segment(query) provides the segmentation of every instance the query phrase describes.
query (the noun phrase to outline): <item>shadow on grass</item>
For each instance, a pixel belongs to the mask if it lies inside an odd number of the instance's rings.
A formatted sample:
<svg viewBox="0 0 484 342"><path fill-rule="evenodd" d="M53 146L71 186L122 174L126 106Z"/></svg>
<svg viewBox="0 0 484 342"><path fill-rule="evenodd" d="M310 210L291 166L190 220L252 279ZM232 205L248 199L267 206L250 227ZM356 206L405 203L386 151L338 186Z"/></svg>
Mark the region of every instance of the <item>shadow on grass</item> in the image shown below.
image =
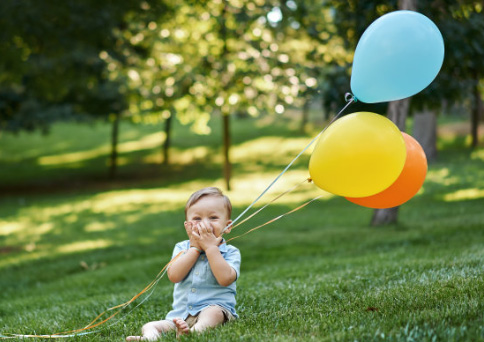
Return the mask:
<svg viewBox="0 0 484 342"><path fill-rule="evenodd" d="M0 173L3 184L0 184L0 196L19 194L63 192L70 190L77 191L88 188L95 189L106 189L131 187L135 185L148 186L156 185L163 186L182 183L194 179L214 180L222 177L221 144L222 140L220 131L217 127L221 124L219 118L212 121L213 133L207 136L197 136L190 132L186 126L175 125L172 139L171 162L168 166L161 163L161 137L157 148L136 146L136 138L142 140L139 130L153 135L153 127L143 127L126 124L125 143L132 142L134 147L129 151L120 152L116 180L109 180L107 163L109 156L106 142L93 138L91 146L87 142L93 133L85 129L76 134L75 127L64 127L64 130L72 129L71 137L66 132L58 133L54 132L48 141L57 155L43 156L49 151L48 147L34 151L25 151L25 157L21 157L23 151L11 150L20 156L0 160ZM263 137L295 137L306 138L299 131L289 128L286 120L279 118L280 122L271 122L270 117L266 123L249 119L233 120L237 128L233 134L233 149L249 141ZM264 168L277 168L280 164L272 160L258 164ZM234 162L233 169L237 172L244 172L244 163ZM91 128L99 134L108 134L105 126ZM75 141L80 139L85 141L76 148ZM9 138L9 144L14 144L15 140ZM3 154L8 154L10 149L6 148ZM29 135L21 138L29 140ZM40 143L38 139L31 140ZM84 151L78 148L85 147Z"/></svg>

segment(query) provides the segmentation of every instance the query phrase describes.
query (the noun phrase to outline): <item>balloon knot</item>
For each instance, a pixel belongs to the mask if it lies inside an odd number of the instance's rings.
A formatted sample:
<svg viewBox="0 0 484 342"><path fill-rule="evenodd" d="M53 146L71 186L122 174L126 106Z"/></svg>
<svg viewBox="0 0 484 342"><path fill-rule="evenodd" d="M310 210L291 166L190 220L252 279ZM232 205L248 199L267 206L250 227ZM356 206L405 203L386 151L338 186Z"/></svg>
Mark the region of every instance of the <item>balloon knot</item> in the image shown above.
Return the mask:
<svg viewBox="0 0 484 342"><path fill-rule="evenodd" d="M307 179L308 183L312 183L313 179L312 181L312 178L309 178Z"/></svg>
<svg viewBox="0 0 484 342"><path fill-rule="evenodd" d="M357 102L357 99L356 98L352 93L348 92L346 93L345 94L345 101L348 102L352 101L353 102Z"/></svg>

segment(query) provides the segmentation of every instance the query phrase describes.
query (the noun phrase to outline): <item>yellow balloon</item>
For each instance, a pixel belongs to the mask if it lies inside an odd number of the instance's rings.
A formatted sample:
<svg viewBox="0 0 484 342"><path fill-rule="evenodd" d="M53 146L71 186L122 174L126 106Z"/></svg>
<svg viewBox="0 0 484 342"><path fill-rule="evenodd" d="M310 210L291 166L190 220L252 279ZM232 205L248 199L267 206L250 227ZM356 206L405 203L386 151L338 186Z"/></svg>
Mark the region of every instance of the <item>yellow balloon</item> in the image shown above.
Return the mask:
<svg viewBox="0 0 484 342"><path fill-rule="evenodd" d="M397 179L404 167L406 156L406 148L403 136L397 126L391 121L385 117L374 113L366 112L357 112L345 116L331 124L321 135L310 159L309 166L310 175L314 183L322 189L334 194L347 197L365 197L373 195L386 189Z"/></svg>

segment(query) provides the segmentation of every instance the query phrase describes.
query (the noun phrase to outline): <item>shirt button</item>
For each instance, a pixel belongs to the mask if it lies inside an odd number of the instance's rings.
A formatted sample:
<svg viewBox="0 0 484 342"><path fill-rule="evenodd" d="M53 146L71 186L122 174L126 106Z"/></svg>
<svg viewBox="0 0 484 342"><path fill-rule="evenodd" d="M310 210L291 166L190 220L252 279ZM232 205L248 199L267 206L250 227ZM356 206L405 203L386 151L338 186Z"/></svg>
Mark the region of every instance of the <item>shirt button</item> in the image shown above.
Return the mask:
<svg viewBox="0 0 484 342"><path fill-rule="evenodd" d="M187 307L191 310L192 308L192 306Z"/></svg>
<svg viewBox="0 0 484 342"><path fill-rule="evenodd" d="M196 291L196 288L192 288L191 291L193 293L197 292Z"/></svg>
<svg viewBox="0 0 484 342"><path fill-rule="evenodd" d="M196 270L195 275L199 275L199 272L197 271Z"/></svg>
<svg viewBox="0 0 484 342"><path fill-rule="evenodd" d="M205 256L203 256L202 255L201 260L205 260Z"/></svg>

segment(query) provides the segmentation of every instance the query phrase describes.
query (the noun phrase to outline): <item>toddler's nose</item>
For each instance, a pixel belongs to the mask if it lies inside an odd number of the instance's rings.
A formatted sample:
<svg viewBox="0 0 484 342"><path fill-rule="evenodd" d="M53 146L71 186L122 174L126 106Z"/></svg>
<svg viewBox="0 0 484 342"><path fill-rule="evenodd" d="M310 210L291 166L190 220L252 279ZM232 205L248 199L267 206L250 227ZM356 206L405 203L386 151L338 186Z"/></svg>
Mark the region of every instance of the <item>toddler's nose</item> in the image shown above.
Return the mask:
<svg viewBox="0 0 484 342"><path fill-rule="evenodd" d="M212 229L212 226L210 220L208 218L204 218L203 221L204 225L209 229Z"/></svg>

